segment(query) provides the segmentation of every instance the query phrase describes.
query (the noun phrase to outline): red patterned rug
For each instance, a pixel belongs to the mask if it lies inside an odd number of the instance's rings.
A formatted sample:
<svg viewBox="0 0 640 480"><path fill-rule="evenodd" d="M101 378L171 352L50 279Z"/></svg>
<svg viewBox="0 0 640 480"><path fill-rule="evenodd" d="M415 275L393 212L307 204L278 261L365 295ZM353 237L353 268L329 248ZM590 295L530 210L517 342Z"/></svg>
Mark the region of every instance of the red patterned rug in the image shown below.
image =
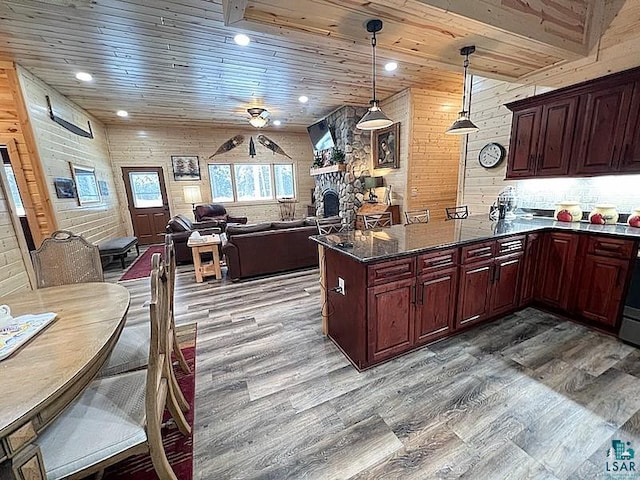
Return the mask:
<svg viewBox="0 0 640 480"><path fill-rule="evenodd" d="M164 253L164 246L158 245L152 245L138 258L133 263L120 279L119 281L123 281L136 279L149 277L152 269L151 258L154 253Z"/></svg>
<svg viewBox="0 0 640 480"><path fill-rule="evenodd" d="M175 371L181 390L191 407L185 416L192 429L192 433L188 438L182 435L173 422L163 429L163 445L169 461L176 475L179 480L193 480L193 428L195 381L195 345L181 349L191 369L191 374L184 374L179 366L175 366ZM145 454L130 457L106 469L103 480L157 480L158 478L153 468L150 456ZM171 417L165 411L165 421Z"/></svg>

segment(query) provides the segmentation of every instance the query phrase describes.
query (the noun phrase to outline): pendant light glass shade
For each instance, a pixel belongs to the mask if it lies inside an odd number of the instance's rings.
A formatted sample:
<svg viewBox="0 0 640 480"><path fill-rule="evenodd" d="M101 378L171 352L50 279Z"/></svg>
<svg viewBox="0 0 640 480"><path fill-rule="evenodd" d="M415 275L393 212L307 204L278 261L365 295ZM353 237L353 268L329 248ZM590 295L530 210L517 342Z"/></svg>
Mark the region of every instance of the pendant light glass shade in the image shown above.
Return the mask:
<svg viewBox="0 0 640 480"><path fill-rule="evenodd" d="M469 64L469 55L475 52L475 46L468 46L462 48L459 53L465 57L464 65L463 88L463 94L462 111L459 112L459 116L458 118L445 133L453 135L463 135L476 132L480 129L470 121L470 106L466 109L467 97L466 93L467 81L467 71ZM471 98L469 98L469 105L471 101Z"/></svg>
<svg viewBox="0 0 640 480"><path fill-rule="evenodd" d="M376 19L368 21L366 27L368 32L372 33L372 94L373 94L369 109L356 125L357 128L363 130L375 130L387 127L393 124L393 121L388 118L383 112L379 106L379 102L376 98L376 33L382 30L383 23L380 19Z"/></svg>

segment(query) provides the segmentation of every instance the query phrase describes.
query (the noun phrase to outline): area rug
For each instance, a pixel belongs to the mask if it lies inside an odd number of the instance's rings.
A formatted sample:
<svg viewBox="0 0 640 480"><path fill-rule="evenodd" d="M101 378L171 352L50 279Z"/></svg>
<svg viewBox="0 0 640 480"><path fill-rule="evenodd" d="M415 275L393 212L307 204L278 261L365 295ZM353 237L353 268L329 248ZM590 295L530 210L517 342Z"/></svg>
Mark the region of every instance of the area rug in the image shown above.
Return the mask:
<svg viewBox="0 0 640 480"><path fill-rule="evenodd" d="M152 269L151 258L154 253L164 253L164 246L158 245L152 245L138 258L134 261L127 271L122 276L119 281L123 281L149 277Z"/></svg>
<svg viewBox="0 0 640 480"><path fill-rule="evenodd" d="M191 407L185 416L192 429L192 434L186 437L181 434L172 421L163 429L163 445L172 468L179 480L193 480L193 427L195 383L195 343L191 342L192 346L181 348L191 370L191 374L184 374L179 366L175 366L176 376L181 389L186 399ZM157 480L158 478L153 468L151 458L147 453L130 457L106 469L103 480ZM171 417L165 412L165 422Z"/></svg>

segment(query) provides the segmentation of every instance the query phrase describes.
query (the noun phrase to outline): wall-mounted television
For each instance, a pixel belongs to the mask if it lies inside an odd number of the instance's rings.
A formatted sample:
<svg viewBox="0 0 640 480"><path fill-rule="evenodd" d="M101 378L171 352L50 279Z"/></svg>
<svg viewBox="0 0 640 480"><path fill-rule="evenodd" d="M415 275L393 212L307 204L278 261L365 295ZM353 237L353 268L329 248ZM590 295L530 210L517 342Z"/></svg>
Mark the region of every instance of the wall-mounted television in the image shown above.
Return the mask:
<svg viewBox="0 0 640 480"><path fill-rule="evenodd" d="M322 120L306 128L307 129L313 146L314 151L317 152L335 147L335 142L329 127L325 120Z"/></svg>

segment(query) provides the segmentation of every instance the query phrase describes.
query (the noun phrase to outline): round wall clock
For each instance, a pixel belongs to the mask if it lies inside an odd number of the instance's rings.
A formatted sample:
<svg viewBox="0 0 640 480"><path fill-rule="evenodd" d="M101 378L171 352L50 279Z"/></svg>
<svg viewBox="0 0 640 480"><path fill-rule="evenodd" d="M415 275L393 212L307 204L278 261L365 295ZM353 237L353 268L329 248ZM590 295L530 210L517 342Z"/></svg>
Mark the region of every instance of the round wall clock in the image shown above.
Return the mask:
<svg viewBox="0 0 640 480"><path fill-rule="evenodd" d="M482 148L479 153L479 161L480 165L486 168L492 168L497 166L504 158L506 154L505 148L501 145L497 143L489 143Z"/></svg>

